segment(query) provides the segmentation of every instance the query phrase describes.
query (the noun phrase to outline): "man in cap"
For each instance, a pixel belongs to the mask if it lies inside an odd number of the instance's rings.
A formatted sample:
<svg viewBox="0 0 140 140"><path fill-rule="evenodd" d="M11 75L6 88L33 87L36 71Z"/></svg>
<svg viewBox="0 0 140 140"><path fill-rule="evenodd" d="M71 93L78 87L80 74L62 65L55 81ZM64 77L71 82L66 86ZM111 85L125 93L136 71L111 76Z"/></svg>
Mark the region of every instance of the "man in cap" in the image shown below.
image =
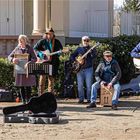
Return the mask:
<svg viewBox="0 0 140 140"><path fill-rule="evenodd" d="M84 103L84 81L86 84L86 92L87 100L88 104L90 101L90 97L91 87L93 80L93 60L96 56L96 49L94 48L91 52L87 54L87 56L83 59L80 60L79 63L83 63L84 61L84 64L80 70L77 74L78 91L78 95L79 99L78 103ZM77 60L75 59L80 55L82 55L86 53L91 47L89 44L90 38L87 36L83 36L82 39L82 45L77 48L74 52L75 53L71 54L70 60L73 62Z"/></svg>
<svg viewBox="0 0 140 140"><path fill-rule="evenodd" d="M112 52L110 51L105 51L103 54L104 60L101 62L99 64L95 72L95 76L96 82L92 85L91 94L91 98L90 100L91 102L87 108L92 108L96 107L97 90L99 89L101 85L103 85L107 87L109 89L113 87L114 89L114 93L112 99L112 108L113 110L117 110L118 100L120 92L120 86L119 81L121 77L121 70L118 63L115 59L112 58Z"/></svg>
<svg viewBox="0 0 140 140"><path fill-rule="evenodd" d="M63 49L62 45L59 40L55 38L54 31L52 28L48 28L50 29L47 29L45 34L43 35L43 39L40 40L35 44L34 49L37 54L38 58L38 62L39 61L45 58L46 57L43 52L43 51L48 50L50 53L58 51ZM60 54L56 54L52 56L50 56L50 58L48 62L51 64L52 64L53 68L53 76L48 75L48 92L53 92L54 88L54 83L55 77L58 73L59 64L60 62L59 58ZM40 94L43 94L45 90L46 76L47 75L42 75L40 76L39 85L39 90Z"/></svg>

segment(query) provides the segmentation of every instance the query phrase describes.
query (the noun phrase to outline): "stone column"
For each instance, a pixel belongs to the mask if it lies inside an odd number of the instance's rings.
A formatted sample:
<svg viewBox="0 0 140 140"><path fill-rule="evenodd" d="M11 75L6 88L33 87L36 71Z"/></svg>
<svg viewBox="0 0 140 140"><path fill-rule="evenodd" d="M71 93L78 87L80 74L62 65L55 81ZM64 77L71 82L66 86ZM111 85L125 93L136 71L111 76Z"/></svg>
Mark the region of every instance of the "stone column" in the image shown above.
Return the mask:
<svg viewBox="0 0 140 140"><path fill-rule="evenodd" d="M45 31L45 0L33 0L33 33L31 34L36 35L42 35Z"/></svg>
<svg viewBox="0 0 140 140"><path fill-rule="evenodd" d="M52 27L51 24L51 0L45 0L45 29Z"/></svg>

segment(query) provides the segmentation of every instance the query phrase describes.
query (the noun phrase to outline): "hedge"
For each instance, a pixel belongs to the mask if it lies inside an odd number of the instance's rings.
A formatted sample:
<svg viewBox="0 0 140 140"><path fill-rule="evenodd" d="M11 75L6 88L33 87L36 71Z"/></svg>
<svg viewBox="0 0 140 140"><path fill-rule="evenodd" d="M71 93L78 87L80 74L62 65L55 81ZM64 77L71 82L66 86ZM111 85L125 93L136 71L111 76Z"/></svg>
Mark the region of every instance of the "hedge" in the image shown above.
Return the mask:
<svg viewBox="0 0 140 140"><path fill-rule="evenodd" d="M122 35L120 36L108 39L105 39L100 42L107 44L108 44L110 49L114 54L114 56L117 60L118 61L122 71L122 75L121 82L123 84L127 83L134 77L135 73L135 68L133 63L133 59L131 58L130 53L135 46L140 42L140 36L135 36L137 35L130 36Z"/></svg>
<svg viewBox="0 0 140 140"><path fill-rule="evenodd" d="M1 58L0 59L0 87L3 88L7 88L13 85L14 80L13 75L13 65L9 63L7 59Z"/></svg>
<svg viewBox="0 0 140 140"><path fill-rule="evenodd" d="M134 77L135 71L135 70L132 59L130 55L131 50L140 42L140 37L135 35L131 36L122 35L117 37L111 38L97 40L96 38L96 42L98 41L103 44L101 46L97 48L97 59L96 59L94 64L94 68L96 68L99 62L102 59L102 55L105 50L111 50L113 53L113 55L118 62L119 62L122 72L121 84L123 84L127 83ZM1 58L0 61L0 87L6 87L13 84L14 80L13 75L13 65L8 62L7 59ZM60 65L59 74L55 83L55 87L56 91L60 93L63 92L64 73L64 62L67 60L69 60L70 53L68 54L64 54L61 56L60 57L61 62ZM73 51L79 46L75 45L67 46L70 47ZM71 75L74 77L74 81L76 82L76 80L75 75ZM95 44L95 40L93 40L92 43L93 46Z"/></svg>

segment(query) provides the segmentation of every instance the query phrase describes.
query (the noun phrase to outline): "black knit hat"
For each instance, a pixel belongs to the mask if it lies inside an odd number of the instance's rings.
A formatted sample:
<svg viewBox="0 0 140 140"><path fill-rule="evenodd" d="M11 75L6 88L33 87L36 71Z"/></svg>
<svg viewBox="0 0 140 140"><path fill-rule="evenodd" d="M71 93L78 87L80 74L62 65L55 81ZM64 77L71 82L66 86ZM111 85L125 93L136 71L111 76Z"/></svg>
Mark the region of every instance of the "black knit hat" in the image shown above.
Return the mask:
<svg viewBox="0 0 140 140"><path fill-rule="evenodd" d="M54 33L54 30L52 28L48 28L48 30L47 28L45 34L47 34L51 32Z"/></svg>

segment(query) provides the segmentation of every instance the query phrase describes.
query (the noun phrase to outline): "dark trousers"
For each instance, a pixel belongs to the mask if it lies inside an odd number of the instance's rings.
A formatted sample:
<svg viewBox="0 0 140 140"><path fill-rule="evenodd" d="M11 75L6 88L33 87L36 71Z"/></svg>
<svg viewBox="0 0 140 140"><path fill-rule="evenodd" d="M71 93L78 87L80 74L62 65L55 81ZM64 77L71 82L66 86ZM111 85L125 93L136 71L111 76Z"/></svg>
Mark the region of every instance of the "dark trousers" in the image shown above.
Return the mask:
<svg viewBox="0 0 140 140"><path fill-rule="evenodd" d="M20 87L20 93L23 104L26 104L29 100L31 97L31 87Z"/></svg>

